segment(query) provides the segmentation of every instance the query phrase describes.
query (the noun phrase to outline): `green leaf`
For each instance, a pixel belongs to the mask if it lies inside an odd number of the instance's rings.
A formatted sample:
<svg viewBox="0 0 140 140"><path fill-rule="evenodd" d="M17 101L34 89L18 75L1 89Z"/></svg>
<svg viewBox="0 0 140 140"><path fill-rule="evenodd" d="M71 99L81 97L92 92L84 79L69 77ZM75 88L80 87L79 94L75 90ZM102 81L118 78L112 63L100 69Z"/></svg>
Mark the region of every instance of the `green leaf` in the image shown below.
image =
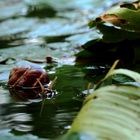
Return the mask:
<svg viewBox="0 0 140 140"><path fill-rule="evenodd" d="M97 88L108 85L115 84L122 84L129 83L129 87L131 85L133 86L137 86L135 85L139 86L137 84L133 84L134 82L136 83L140 83L140 74L136 72L130 70L124 69L117 69L115 70L114 70L107 74L107 77L106 77L97 84L96 88Z"/></svg>
<svg viewBox="0 0 140 140"><path fill-rule="evenodd" d="M138 1L133 3L128 3L117 6L115 6L111 8L103 14L95 19L89 22L89 27L93 28L93 32L97 32L100 36L101 37L94 38L83 45L81 46L85 49L91 52L92 53L94 60L92 61L97 62L103 62L109 63L114 61L117 59L123 60L121 61L128 66L139 61L138 52L139 52L139 48L138 46L140 45L139 41L140 37L140 5L139 7L140 2ZM90 56L89 59L91 58Z"/></svg>
<svg viewBox="0 0 140 140"><path fill-rule="evenodd" d="M118 61L115 61L115 62L107 74L104 79L102 79L94 93L87 96L85 100L82 108L78 115L74 121L71 128L63 138L66 139L72 138L74 140L82 140L80 136L82 135L80 134L87 134L87 140L90 135L89 139L104 140L109 139L114 140L118 140L122 139L127 140L135 140L140 139L140 134L139 132L140 128L139 124L140 122L139 118L140 110L140 74L136 72L125 69L118 69L114 70L115 66L117 65ZM112 85L110 86L105 86L107 85ZM105 87L101 87L101 85L103 86Z"/></svg>
<svg viewBox="0 0 140 140"><path fill-rule="evenodd" d="M87 134L78 132L74 132L67 135L64 135L64 136L59 139L61 140L88 140L86 139L91 140L96 140L96 139Z"/></svg>
<svg viewBox="0 0 140 140"><path fill-rule="evenodd" d="M140 139L140 135L139 131L140 127L139 125L140 121L139 118L140 110L139 106L140 94L140 88L124 86L106 86L95 91L94 94L89 95L86 99L84 103L84 105L79 114L76 118L70 130L67 134L68 136L72 133L85 133L98 140L102 139L103 140L109 139L114 140L118 140L122 139L127 140L136 140Z"/></svg>
<svg viewBox="0 0 140 140"><path fill-rule="evenodd" d="M99 25L97 24L111 23L106 26L108 26L112 25L113 27L124 30L132 32L140 32L140 26L139 28L140 20L140 9L139 5L140 3L138 0L137 2L125 4L122 4L118 6L115 6L111 8L102 15L94 20L92 25L92 22L89 23L90 27L92 27L96 25L97 26ZM134 8L132 8L128 7L128 5L132 7Z"/></svg>

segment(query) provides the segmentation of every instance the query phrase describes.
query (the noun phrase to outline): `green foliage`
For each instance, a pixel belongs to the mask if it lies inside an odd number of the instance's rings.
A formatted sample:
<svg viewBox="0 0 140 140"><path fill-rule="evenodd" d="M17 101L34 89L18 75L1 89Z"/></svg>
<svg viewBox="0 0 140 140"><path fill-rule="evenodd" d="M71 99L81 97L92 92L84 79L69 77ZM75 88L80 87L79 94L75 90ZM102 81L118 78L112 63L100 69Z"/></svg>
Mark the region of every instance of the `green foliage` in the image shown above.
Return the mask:
<svg viewBox="0 0 140 140"><path fill-rule="evenodd" d="M91 54L91 51L93 56L92 61L95 62L108 62L106 63L112 62L117 59L121 59L124 63L128 65L133 64L134 60L135 62L139 61L139 57L135 55L139 50L140 42L139 44L140 34L140 25L139 27L140 21L140 3L138 0L137 2L131 3L127 3L117 6L115 6L111 8L102 15L98 17L92 21L89 22L89 27L95 29L93 30L97 29L98 31L102 36L102 38L98 38L94 39L94 38L90 41L84 44L82 47L86 50L90 51ZM78 54L77 60L85 57L84 55L80 55ZM124 56L125 53L125 58Z"/></svg>
<svg viewBox="0 0 140 140"><path fill-rule="evenodd" d="M140 127L139 125L140 121L139 118L140 110L139 106L140 96L140 87L134 86L120 85L123 83L131 81L131 82L135 81L136 83L140 83L140 74L139 74L135 72L123 69L118 69L116 70L111 70L107 75L107 76L101 81L110 86L107 86L101 87L96 90L95 90L93 94L88 95L84 102L83 106L81 110L73 123L71 128L68 132L63 138L65 140L72 137L73 139L74 140L83 140L81 136L81 134L87 134L90 139L97 139L107 140L105 139L118 140L122 139L129 140L136 140L140 139L140 135L139 131ZM109 79L113 80L115 76L119 85L109 85L113 83L109 83L108 84L107 79Z"/></svg>
<svg viewBox="0 0 140 140"><path fill-rule="evenodd" d="M140 8L139 6L140 2L138 1L136 2L127 4L123 4L118 6L116 6L112 8L107 11L101 16L90 22L89 25L90 27L94 27L96 26L101 32L104 31L104 28L111 27L112 29L109 33L114 31L118 31L118 36L120 32L121 33L124 34L126 30L128 34L129 35L125 37L129 39L134 38L133 35L134 31L136 33L135 38L139 38L140 28L139 26L140 22ZM130 5L134 7L136 8L134 9L130 8L126 5ZM108 32L103 32L103 33L106 37L108 34ZM122 37L123 36L120 36L120 40ZM106 40L109 41L112 39L110 37L110 40ZM130 33L132 33L132 37L131 35Z"/></svg>
<svg viewBox="0 0 140 140"><path fill-rule="evenodd" d="M137 45L139 49L139 39L136 39L139 34L139 32L132 33L132 27L128 31L125 29L117 31L119 28L110 23L99 24L101 30L94 28L89 29L87 25L89 18L97 16L107 7L108 7L114 3L114 1L107 0L103 1L95 0L38 0L0 0L0 45L1 43L0 52L0 99L1 109L0 116L1 120L0 127L0 137L5 140L12 139L16 140L19 139L29 139L53 138L62 134L68 129L73 119L81 107L81 100L83 100L83 96L81 96L81 92L87 88L88 81L82 68L74 66L74 54L79 50L79 46L82 45L85 50L80 53L78 57L82 57L84 54L83 60L87 65L89 54L90 56L90 60L98 61L98 66L100 66L100 62L112 61L117 58L121 51L121 56L125 56L126 60L132 60L134 57L134 52L133 50ZM41 104L40 100L32 100L28 102L19 101L10 95L6 85L11 68L22 63L25 67L27 62L23 60L32 60L33 63L40 62L40 67L45 67L48 72L51 80L58 75L58 80L54 88L58 91L58 95L52 100L46 100L43 112L41 118L39 115ZM125 85L133 85L138 88L139 86L135 79L120 75L115 76L111 77L110 84L117 83L121 83L129 80L129 82L125 82ZM75 132L66 136L65 139L93 139L93 136L87 133ZM51 64L47 64L45 58L50 55L56 63ZM120 42L116 43L116 40L121 41L122 45L127 44L123 52L120 43ZM125 4L127 7L137 11L135 6ZM135 38L135 42L132 40L125 40L127 36ZM102 81L100 86L107 85L106 81ZM135 24L135 31L140 29ZM97 74L103 73L95 72L94 81ZM136 50L138 58L139 58L139 51ZM108 35L104 37L103 33L108 33ZM111 34L107 32L111 30ZM98 71L98 67L94 70ZM105 41L110 39L110 42ZM84 60L86 56L87 60ZM118 37L118 33L120 37Z"/></svg>
<svg viewBox="0 0 140 140"><path fill-rule="evenodd" d="M130 85L134 86L138 86L140 84L132 84L135 83L140 83L140 74L136 72L131 71L126 69L117 69L115 70L114 70L109 73L108 73L107 77L106 77L102 80L100 81L96 88L100 88L98 87L114 84L129 84L130 87Z"/></svg>
<svg viewBox="0 0 140 140"><path fill-rule="evenodd" d="M68 133L70 134L63 136L65 137L60 138L60 140L88 140L86 139L91 140L96 140L96 139L87 134L82 132L83 133L77 132L71 132L73 133Z"/></svg>

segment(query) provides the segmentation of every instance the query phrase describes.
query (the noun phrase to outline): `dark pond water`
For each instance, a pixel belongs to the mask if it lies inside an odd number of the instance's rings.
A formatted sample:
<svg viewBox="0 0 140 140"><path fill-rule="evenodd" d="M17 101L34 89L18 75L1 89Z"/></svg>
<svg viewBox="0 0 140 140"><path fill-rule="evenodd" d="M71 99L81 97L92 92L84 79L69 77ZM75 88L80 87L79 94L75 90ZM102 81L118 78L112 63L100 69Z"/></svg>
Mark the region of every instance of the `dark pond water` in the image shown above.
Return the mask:
<svg viewBox="0 0 140 140"><path fill-rule="evenodd" d="M119 0L106 0L102 1L98 0L25 0L0 0L0 137L5 140L10 139L16 140L17 139L38 139L49 138L47 139L55 138L65 133L69 129L72 122L81 107L83 98L80 96L82 92L87 89L88 82L95 81L98 76L102 74L105 70L103 66L87 66L83 67L75 65L75 54L80 50L80 46L91 39L101 35L90 30L87 25L88 21L101 13ZM41 103L40 99L26 101L22 101L11 95L7 87L7 83L10 70L17 65L21 65L31 64L29 60L37 65L46 69L51 79L53 79L56 75L58 78L54 87L58 93L56 97L51 100L46 100L41 116L40 117ZM52 56L55 62L56 63L50 64L45 63L45 58Z"/></svg>

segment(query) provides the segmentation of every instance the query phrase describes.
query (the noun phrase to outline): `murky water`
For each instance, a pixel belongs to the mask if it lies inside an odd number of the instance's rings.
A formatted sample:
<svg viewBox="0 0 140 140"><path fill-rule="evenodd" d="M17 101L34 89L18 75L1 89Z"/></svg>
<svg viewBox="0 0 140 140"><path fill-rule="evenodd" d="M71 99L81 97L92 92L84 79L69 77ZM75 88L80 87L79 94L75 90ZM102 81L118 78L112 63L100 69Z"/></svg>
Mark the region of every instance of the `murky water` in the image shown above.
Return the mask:
<svg viewBox="0 0 140 140"><path fill-rule="evenodd" d="M103 73L104 73L105 68L92 66L81 67L75 65L75 54L80 50L80 46L93 38L97 35L90 30L87 25L88 21L119 0L110 1L112 0L101 1L97 0L70 0L72 1L63 0L0 0L0 137L4 139L26 139L55 138L63 134L69 129L72 122L81 107L83 98L80 96L82 91L86 90L88 83ZM52 100L46 100L41 117L40 115L41 105L42 103L40 99L24 101L19 100L16 96L11 95L7 87L7 83L10 70L16 65L28 63L30 61L37 62L37 65L46 69L50 76L51 80L56 76L58 77L54 88L58 93ZM52 64L46 64L46 57L52 56L55 62Z"/></svg>

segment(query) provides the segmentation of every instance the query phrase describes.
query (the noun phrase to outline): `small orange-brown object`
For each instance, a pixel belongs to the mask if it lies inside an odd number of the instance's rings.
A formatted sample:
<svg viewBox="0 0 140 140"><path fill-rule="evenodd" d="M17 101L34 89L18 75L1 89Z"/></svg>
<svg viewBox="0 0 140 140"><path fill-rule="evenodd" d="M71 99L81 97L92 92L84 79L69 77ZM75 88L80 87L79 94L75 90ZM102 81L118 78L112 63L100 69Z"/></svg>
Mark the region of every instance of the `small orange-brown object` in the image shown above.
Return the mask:
<svg viewBox="0 0 140 140"><path fill-rule="evenodd" d="M10 91L12 94L15 93L24 98L24 97L27 98L31 99L35 98L40 94L38 93L42 92L42 88L40 86L40 82L44 88L48 88L47 87L50 81L47 73L44 69L38 68L32 68L20 67L16 67L12 69L10 73L8 84Z"/></svg>

